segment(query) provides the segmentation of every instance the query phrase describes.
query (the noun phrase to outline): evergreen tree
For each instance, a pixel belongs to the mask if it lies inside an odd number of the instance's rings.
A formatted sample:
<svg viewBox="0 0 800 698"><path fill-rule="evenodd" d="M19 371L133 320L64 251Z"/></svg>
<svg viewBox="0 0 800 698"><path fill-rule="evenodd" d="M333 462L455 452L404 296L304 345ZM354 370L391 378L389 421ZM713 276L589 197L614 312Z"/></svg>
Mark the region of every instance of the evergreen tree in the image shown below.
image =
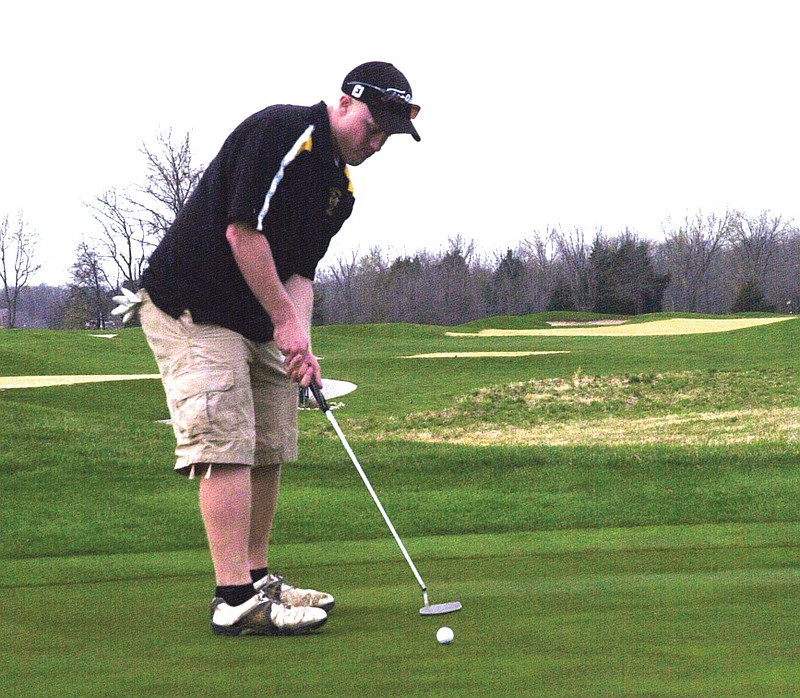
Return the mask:
<svg viewBox="0 0 800 698"><path fill-rule="evenodd" d="M577 309L572 297L572 293L569 284L561 277L558 278L550 297L546 309L548 311L576 311Z"/></svg>
<svg viewBox="0 0 800 698"><path fill-rule="evenodd" d="M730 313L757 312L775 312L775 307L767 303L761 286L755 278L751 277L738 288Z"/></svg>
<svg viewBox="0 0 800 698"><path fill-rule="evenodd" d="M669 281L669 274L660 275L656 273L652 262L648 243L637 240L635 236L628 231L611 242L600 238L596 240L590 258L593 274L594 303L593 311L599 313L634 315L646 313L660 312L664 293Z"/></svg>

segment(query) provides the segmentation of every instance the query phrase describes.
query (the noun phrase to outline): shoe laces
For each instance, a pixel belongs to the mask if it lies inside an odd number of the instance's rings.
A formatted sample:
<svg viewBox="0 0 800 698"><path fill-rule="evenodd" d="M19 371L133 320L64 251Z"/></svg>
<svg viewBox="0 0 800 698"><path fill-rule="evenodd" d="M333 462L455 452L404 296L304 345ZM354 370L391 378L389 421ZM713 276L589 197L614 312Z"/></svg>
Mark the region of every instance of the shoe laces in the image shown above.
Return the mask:
<svg viewBox="0 0 800 698"><path fill-rule="evenodd" d="M273 601L280 603L280 596L284 582L284 577L277 573L269 573L267 576L267 582L261 589L261 593Z"/></svg>
<svg viewBox="0 0 800 698"><path fill-rule="evenodd" d="M321 610L312 607L292 606L285 604L273 602L270 611L270 616L273 623L276 627L288 627L320 621L320 615L323 619L326 615Z"/></svg>

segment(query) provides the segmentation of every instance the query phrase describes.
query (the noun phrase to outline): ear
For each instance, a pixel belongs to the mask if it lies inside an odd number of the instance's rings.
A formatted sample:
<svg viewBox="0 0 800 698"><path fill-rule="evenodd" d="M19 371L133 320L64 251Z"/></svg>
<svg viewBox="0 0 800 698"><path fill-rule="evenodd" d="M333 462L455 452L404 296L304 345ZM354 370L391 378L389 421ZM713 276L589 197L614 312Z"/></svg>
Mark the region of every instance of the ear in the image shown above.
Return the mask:
<svg viewBox="0 0 800 698"><path fill-rule="evenodd" d="M343 93L339 100L339 110L343 115L349 112L351 108L353 103L353 98L350 96Z"/></svg>

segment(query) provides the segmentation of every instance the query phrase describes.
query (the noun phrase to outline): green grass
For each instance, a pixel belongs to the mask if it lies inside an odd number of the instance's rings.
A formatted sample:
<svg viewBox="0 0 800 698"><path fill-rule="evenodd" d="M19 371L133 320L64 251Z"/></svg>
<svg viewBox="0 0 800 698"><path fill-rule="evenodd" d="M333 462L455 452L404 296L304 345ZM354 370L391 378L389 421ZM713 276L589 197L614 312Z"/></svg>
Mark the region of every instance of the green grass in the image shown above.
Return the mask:
<svg viewBox="0 0 800 698"><path fill-rule="evenodd" d="M659 695L790 696L798 684L796 590L800 574L785 550L800 543L800 526L739 525L472 536L412 540L422 572L435 570L434 601L461 600L465 610L447 617L421 618L415 611L422 601L409 583L409 571L387 543L285 546L280 556L300 575L319 586L337 591L339 606L321 633L297 639L216 639L207 631L206 555L197 554L96 557L67 569L54 600L52 567L44 560L19 572L20 580L42 568L41 584L4 589L10 613L10 663L0 682L4 695L46 695L55 689L69 696L174 696L246 695L266 690L276 696L510 696ZM451 646L438 646L433 633L446 622L457 635ZM166 588L172 600L156 607Z"/></svg>
<svg viewBox="0 0 800 698"><path fill-rule="evenodd" d="M554 337L452 338L439 327L400 325L316 328L313 340L326 376L354 381L359 387L335 414L431 590L431 601L462 600L463 612L440 618L419 617L420 590L322 413L301 412L301 462L285 469L272 560L301 583L332 591L339 603L325 629L312 637L226 640L210 636L207 615L213 578L196 505L196 485L172 474L172 437L158 380L0 391L1 584L9 623L0 655L4 696L246 695L267 690L274 695L421 696L793 696L800 693L798 597L800 529L800 448L794 429L765 429L766 422L792 426L799 405L796 360L800 323L793 321L721 334L666 337ZM140 330L123 330L115 340L98 340L83 332L0 332L0 373L7 375L156 372ZM569 354L502 359L411 360L398 357L436 351L556 350ZM590 316L551 314L483 321L457 329L538 328L553 319L589 320ZM446 648L435 643L434 631L445 622L454 628L457 640ZM478 446L467 438L488 425L498 433ZM624 425L625 440L607 428L615 419ZM650 419L667 420L646 433L638 429ZM573 428L567 444L553 437Z"/></svg>
<svg viewBox="0 0 800 698"><path fill-rule="evenodd" d="M146 351L146 344L140 330L126 329L113 333L72 331L24 330L4 330L0 343L0 372L3 376L20 375L57 375L111 373L143 374L156 371L152 358ZM91 334L118 334L115 339L98 339Z"/></svg>

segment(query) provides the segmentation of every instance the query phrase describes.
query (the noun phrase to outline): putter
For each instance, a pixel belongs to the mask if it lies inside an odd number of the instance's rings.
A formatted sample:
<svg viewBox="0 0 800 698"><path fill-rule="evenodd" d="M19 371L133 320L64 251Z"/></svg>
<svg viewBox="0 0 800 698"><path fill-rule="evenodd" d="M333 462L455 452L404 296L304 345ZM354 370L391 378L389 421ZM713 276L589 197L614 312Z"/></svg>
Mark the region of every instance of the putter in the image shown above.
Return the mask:
<svg viewBox="0 0 800 698"><path fill-rule="evenodd" d="M310 387L318 406L325 414L331 424L379 510L412 571L422 591L424 605L419 611L421 615L441 615L461 610L462 606L459 601L435 604L429 604L426 585L411 558L362 468L337 422L321 390L316 384L312 383Z"/></svg>

